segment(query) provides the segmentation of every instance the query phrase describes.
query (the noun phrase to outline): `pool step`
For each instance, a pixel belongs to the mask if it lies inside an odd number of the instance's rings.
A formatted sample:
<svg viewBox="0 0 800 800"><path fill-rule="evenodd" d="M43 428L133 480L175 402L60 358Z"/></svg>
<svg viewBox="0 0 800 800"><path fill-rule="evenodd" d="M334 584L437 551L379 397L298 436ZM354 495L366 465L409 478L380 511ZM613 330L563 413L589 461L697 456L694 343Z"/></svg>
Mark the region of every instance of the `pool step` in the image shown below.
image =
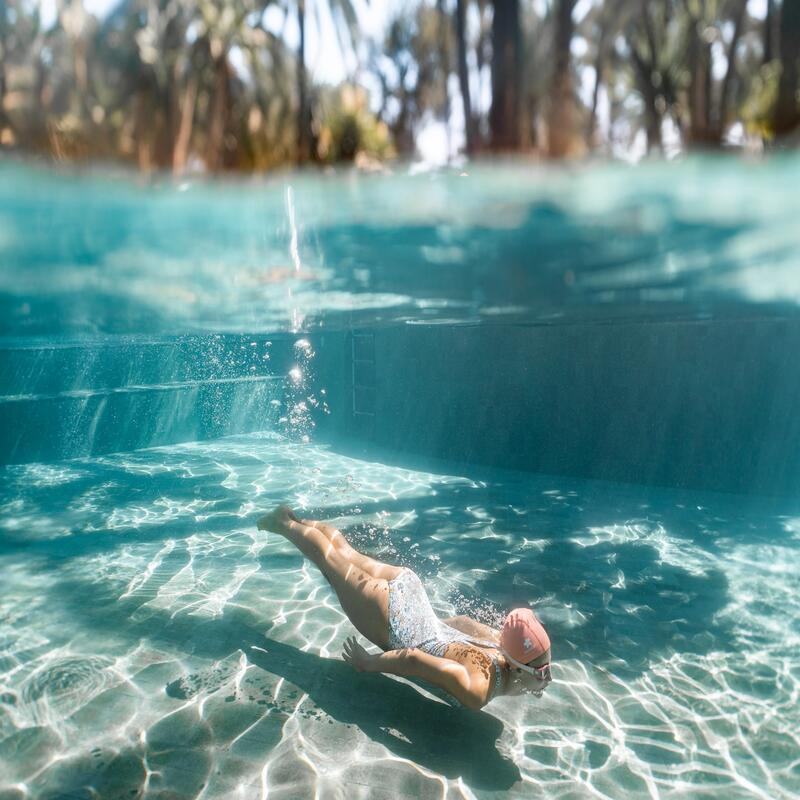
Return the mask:
<svg viewBox="0 0 800 800"><path fill-rule="evenodd" d="M158 341L110 340L60 346L47 343L0 347L0 463L17 463L87 456L276 428L285 392L285 376L291 356L291 342L261 337L198 337Z"/></svg>
<svg viewBox="0 0 800 800"><path fill-rule="evenodd" d="M226 379L285 373L290 355L290 343L284 338L257 336L187 336L163 339L146 339L142 337L107 337L102 339L62 343L38 340L15 343L7 341L0 345L0 396L54 395L69 391L112 389L120 387L147 386Z"/></svg>

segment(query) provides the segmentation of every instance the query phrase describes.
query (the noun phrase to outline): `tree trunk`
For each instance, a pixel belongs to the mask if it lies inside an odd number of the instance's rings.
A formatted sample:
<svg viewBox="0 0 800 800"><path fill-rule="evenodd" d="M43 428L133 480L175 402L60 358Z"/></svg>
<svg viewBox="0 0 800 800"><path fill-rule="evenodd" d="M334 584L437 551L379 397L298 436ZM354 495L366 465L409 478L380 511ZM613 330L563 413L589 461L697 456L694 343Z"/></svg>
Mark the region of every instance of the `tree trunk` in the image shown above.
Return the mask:
<svg viewBox="0 0 800 800"><path fill-rule="evenodd" d="M554 38L555 56L554 74L550 94L550 110L548 122L548 134L549 154L551 158L563 158L569 151L574 119L574 98L571 68L571 54L570 50L574 27L572 15L576 0L558 0L554 9L555 19L555 34Z"/></svg>
<svg viewBox="0 0 800 800"><path fill-rule="evenodd" d="M493 6L492 37L492 100L489 119L492 150L497 151L509 151L518 150L520 145L520 84L522 63L519 0L494 0Z"/></svg>
<svg viewBox="0 0 800 800"><path fill-rule="evenodd" d="M57 16L59 25L66 35L71 50L72 62L72 76L74 84L70 100L71 110L83 124L88 116L88 70L86 58L86 47L82 22L86 20L82 0L60 0L57 5Z"/></svg>
<svg viewBox="0 0 800 800"><path fill-rule="evenodd" d="M156 157L160 168L167 169L174 168L174 156L182 122L182 98L181 85L183 81L182 59L178 54L184 50L185 34L185 26L175 16L168 21L164 34L164 56L162 69L158 71L163 75L158 81L162 118L162 124L157 137ZM191 62L188 68L191 75Z"/></svg>
<svg viewBox="0 0 800 800"><path fill-rule="evenodd" d="M9 121L5 111L5 102L7 87L5 57L7 50L6 45L5 28L3 24L2 38L0 41L0 133L2 133L2 128L5 128Z"/></svg>
<svg viewBox="0 0 800 800"><path fill-rule="evenodd" d="M157 108L151 123L153 130L153 157L155 165L160 169L169 169L172 165L172 159L177 128L178 107L177 88L172 82L166 82L163 86L155 85L155 101Z"/></svg>
<svg viewBox="0 0 800 800"><path fill-rule="evenodd" d="M523 129L522 145L525 149L536 150L538 143L538 97L532 92L528 92L525 102L525 111L522 129Z"/></svg>
<svg viewBox="0 0 800 800"><path fill-rule="evenodd" d="M197 88L197 75L191 72L188 84L181 103L180 120L177 135L175 141L172 158L172 166L174 174L180 174L185 168L187 160L193 125Z"/></svg>
<svg viewBox="0 0 800 800"><path fill-rule="evenodd" d="M149 172L152 168L150 126L152 107L149 101L150 95L146 86L140 85L136 90L134 102L134 135L138 168L143 172Z"/></svg>
<svg viewBox="0 0 800 800"><path fill-rule="evenodd" d="M462 99L465 131L465 152L469 156L475 153L476 147L476 140L474 122L472 111L467 57L466 22L467 0L457 0L456 7L456 31L458 64L459 82Z"/></svg>
<svg viewBox="0 0 800 800"><path fill-rule="evenodd" d="M6 59L8 51L8 21L7 17L8 13L4 1L0 18L0 134L7 125L11 129L11 121L6 112L5 107L7 88L7 76Z"/></svg>
<svg viewBox="0 0 800 800"><path fill-rule="evenodd" d="M774 0L767 0L766 12L765 17L764 24L763 63L769 63L774 57L774 23L775 17Z"/></svg>
<svg viewBox="0 0 800 800"><path fill-rule="evenodd" d="M298 0L297 10L299 33L299 43L297 61L298 101L297 160L299 164L305 163L309 157L309 148L310 136L307 106L307 91L305 61L305 0Z"/></svg>
<svg viewBox="0 0 800 800"><path fill-rule="evenodd" d="M221 169L224 165L225 134L228 120L229 78L227 55L223 53L216 61L214 67L215 81L210 110L210 116L206 158L206 166L211 172Z"/></svg>
<svg viewBox="0 0 800 800"><path fill-rule="evenodd" d="M589 119L587 125L586 139L589 150L593 150L597 123L597 110L599 98L599 90L602 83L602 77L605 65L606 49L606 43L613 21L604 13L601 20L594 65L595 79L593 88Z"/></svg>
<svg viewBox="0 0 800 800"><path fill-rule="evenodd" d="M443 121L445 126L446 140L447 162L450 162L452 147L451 143L452 137L450 119L451 108L450 103L449 86L450 64L447 37L449 30L449 19L444 7L444 0L437 0L436 6L437 10L438 40L439 60L443 83Z"/></svg>
<svg viewBox="0 0 800 800"><path fill-rule="evenodd" d="M658 88L653 84L653 78L656 73L655 65L646 59L640 51L633 47L631 53L638 85L645 107L645 126L647 142L647 152L650 153L655 150L663 151L663 143L661 131L662 125L662 115L660 109Z"/></svg>
<svg viewBox="0 0 800 800"><path fill-rule="evenodd" d="M730 101L731 85L736 74L736 50L742 34L746 12L747 0L739 0L734 21L734 28L727 54L727 67L720 91L719 105L717 111L717 117L715 121L715 138L721 143L727 120L728 106Z"/></svg>
<svg viewBox="0 0 800 800"><path fill-rule="evenodd" d="M777 136L788 134L800 125L800 100L797 95L800 90L800 0L784 0L781 13L779 42L781 63L782 67L779 82L773 125L774 132Z"/></svg>
<svg viewBox="0 0 800 800"><path fill-rule="evenodd" d="M689 110L690 114L689 141L692 145L706 146L714 138L711 132L709 122L711 78L711 55L710 44L702 38L699 29L700 21L693 17L688 51L690 80L689 91Z"/></svg>

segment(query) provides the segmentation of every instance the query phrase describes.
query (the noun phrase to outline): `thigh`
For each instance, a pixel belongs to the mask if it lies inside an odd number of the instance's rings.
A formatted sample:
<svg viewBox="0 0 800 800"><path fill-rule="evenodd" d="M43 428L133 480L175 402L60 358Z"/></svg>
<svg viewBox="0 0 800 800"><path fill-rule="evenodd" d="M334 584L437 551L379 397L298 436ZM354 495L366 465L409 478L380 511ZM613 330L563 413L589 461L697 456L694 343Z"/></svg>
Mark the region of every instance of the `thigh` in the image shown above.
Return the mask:
<svg viewBox="0 0 800 800"><path fill-rule="evenodd" d="M321 531L344 556L353 564L374 578L390 581L397 577L403 568L385 563L361 553L351 546L341 531L332 526L322 522L313 522L314 527Z"/></svg>
<svg viewBox="0 0 800 800"><path fill-rule="evenodd" d="M355 627L367 638L380 647L388 646L389 635L388 626L388 580L375 577L351 561L345 552L339 548L318 528L293 520L286 527L283 533L300 551L316 565L327 579L336 593L343 610Z"/></svg>
<svg viewBox="0 0 800 800"><path fill-rule="evenodd" d="M381 562L357 551L353 551L354 554L350 556L350 561L356 566L373 577L388 582L393 580L402 572L403 568Z"/></svg>
<svg viewBox="0 0 800 800"><path fill-rule="evenodd" d="M389 587L387 580L375 577L335 552L328 555L326 574L338 598L343 610L357 630L368 639L381 648L389 647L388 600Z"/></svg>

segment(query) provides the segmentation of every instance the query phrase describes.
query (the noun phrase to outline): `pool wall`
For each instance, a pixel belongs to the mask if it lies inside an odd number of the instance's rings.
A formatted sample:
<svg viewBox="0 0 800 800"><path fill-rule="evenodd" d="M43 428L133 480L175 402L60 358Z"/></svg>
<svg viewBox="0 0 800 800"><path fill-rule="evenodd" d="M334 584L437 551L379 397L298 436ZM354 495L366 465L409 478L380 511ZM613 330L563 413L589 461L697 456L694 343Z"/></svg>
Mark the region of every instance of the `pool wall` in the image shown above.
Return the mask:
<svg viewBox="0 0 800 800"><path fill-rule="evenodd" d="M8 342L0 351L0 457L3 463L57 460L267 430L363 449L376 446L413 455L547 473L655 485L769 495L795 495L800 489L800 422L795 399L800 396L800 322L778 318L703 321L667 321L522 325L412 325L310 334L185 336L171 339L116 338L61 344L45 341ZM298 365L303 376L295 386L291 376ZM312 408L308 396L321 401Z"/></svg>
<svg viewBox="0 0 800 800"><path fill-rule="evenodd" d="M425 456L556 474L677 487L770 495L792 495L800 491L800 420L796 401L800 394L800 322L778 318L520 326L471 326L409 325L402 330L375 328L328 339L329 347L320 348L319 376L328 389L332 414L320 430L331 435Z"/></svg>
<svg viewBox="0 0 800 800"><path fill-rule="evenodd" d="M73 458L275 428L282 409L270 401L281 399L293 343L288 337L238 336L186 336L177 338L145 340L139 337L111 337L104 340L62 343L44 340L5 344L0 350L0 462L15 463Z"/></svg>

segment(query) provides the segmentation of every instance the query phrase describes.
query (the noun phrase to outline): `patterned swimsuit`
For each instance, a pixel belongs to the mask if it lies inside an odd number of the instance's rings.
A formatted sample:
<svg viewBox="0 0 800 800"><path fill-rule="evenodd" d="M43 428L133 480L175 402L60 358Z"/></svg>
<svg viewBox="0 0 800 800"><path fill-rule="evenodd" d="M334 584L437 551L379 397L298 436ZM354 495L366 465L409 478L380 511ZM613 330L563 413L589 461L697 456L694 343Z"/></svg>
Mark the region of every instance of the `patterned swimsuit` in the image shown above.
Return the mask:
<svg viewBox="0 0 800 800"><path fill-rule="evenodd" d="M447 625L436 616L420 578L410 569L404 568L402 572L389 583L388 608L390 649L415 648L435 656L443 657L449 645L456 642L478 644L484 647L498 648L496 644L487 640L476 639ZM487 702L494 697L500 685L500 667L496 656L491 655L495 670L495 682Z"/></svg>

